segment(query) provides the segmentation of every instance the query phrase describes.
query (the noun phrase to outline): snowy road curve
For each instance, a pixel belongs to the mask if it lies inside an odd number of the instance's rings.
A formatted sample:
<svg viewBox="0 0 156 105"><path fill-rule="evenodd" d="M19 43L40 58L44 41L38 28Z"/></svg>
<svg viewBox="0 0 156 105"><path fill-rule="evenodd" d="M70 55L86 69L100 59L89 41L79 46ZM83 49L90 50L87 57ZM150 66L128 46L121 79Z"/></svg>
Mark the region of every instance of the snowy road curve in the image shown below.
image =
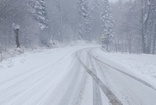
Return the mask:
<svg viewBox="0 0 156 105"><path fill-rule="evenodd" d="M86 47L88 48L80 47L71 47L69 48L61 48L50 50L43 51L41 52L23 55L14 58L9 61L9 66L1 68L0 75L0 105L155 105L156 101L156 88L152 84L148 83L141 78L137 77L129 72L120 68L119 68L112 64L108 64L107 61L101 52L101 47ZM4 62L4 66L8 64L8 62Z"/></svg>

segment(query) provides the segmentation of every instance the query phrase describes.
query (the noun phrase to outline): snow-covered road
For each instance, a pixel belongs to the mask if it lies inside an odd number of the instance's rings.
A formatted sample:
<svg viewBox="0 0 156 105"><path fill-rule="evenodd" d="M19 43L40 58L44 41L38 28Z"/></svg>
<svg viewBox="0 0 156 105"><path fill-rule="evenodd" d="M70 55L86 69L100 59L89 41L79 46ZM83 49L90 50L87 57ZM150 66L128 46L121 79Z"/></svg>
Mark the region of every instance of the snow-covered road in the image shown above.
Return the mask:
<svg viewBox="0 0 156 105"><path fill-rule="evenodd" d="M104 56L100 47L69 47L65 48L59 48L51 50L46 50L38 53L34 53L24 54L9 60L5 61L0 64L0 105L111 105L156 105L156 88L155 84L150 83L145 80L139 76L139 77L132 72L115 65L113 62L108 61L106 56Z"/></svg>

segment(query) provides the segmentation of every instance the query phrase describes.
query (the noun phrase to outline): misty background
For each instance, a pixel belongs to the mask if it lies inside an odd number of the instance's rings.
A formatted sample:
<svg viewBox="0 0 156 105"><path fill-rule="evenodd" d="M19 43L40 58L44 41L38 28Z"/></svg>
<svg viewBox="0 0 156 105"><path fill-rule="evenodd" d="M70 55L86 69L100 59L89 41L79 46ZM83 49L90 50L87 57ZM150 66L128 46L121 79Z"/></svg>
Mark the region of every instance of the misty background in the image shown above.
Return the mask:
<svg viewBox="0 0 156 105"><path fill-rule="evenodd" d="M101 44L101 36L103 35L108 46L109 51L123 52L136 53L140 53L155 54L156 46L156 0L128 0L123 2L123 0L68 0L1 0L0 3L0 54L4 52L8 52L10 49L14 49L18 47L24 49L44 47L50 48L60 43L67 44L82 40L88 43L92 43Z"/></svg>

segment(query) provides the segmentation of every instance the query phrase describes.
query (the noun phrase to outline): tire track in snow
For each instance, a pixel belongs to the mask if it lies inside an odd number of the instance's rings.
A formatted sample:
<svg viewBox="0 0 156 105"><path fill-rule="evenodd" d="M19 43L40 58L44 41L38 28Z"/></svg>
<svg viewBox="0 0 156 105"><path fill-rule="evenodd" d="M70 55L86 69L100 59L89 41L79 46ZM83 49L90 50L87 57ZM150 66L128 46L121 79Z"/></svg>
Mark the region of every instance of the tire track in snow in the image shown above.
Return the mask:
<svg viewBox="0 0 156 105"><path fill-rule="evenodd" d="M9 79L2 82L0 82L0 86L4 85L13 81L13 80L17 80L15 79L19 80L19 78L24 77L26 75L32 75L30 74L34 72L35 73L39 72L38 71L38 69L35 68L43 68L43 66L42 64L41 67L35 67L29 70L19 74ZM65 56L69 54L70 51L67 52L62 56L55 62L53 64L49 63L51 61L44 62L44 64L46 64L44 67L45 68L51 65L55 65L57 61L58 62L61 61ZM36 71L36 70L37 70L37 71Z"/></svg>
<svg viewBox="0 0 156 105"><path fill-rule="evenodd" d="M113 91L109 90L109 89L96 75L92 72L93 71L89 69L82 61L79 54L77 53L76 55L78 60L82 66L88 73L96 82L103 92L107 97L112 105L122 105L122 104L112 92Z"/></svg>
<svg viewBox="0 0 156 105"><path fill-rule="evenodd" d="M100 62L106 66L112 68L112 69L117 71L135 80L143 84L152 89L156 91L156 88L150 84L145 81L130 74L126 72L124 72L124 71L114 67L106 63L105 63L102 61L98 59L94 56L89 53L89 55L97 61Z"/></svg>
<svg viewBox="0 0 156 105"><path fill-rule="evenodd" d="M50 105L48 104L53 105L58 105L60 101L60 99L63 95L65 91L66 93L66 91L69 86L69 85L75 76L76 75L72 75L70 74L75 74L76 72L76 71L72 69L71 71L71 69L67 72L68 73L64 75L63 78L59 79L58 77L59 81L60 82L56 85L54 89L52 89L52 88L48 90L47 95L46 93L42 99L41 98L37 105ZM73 60L71 65L73 64L75 60ZM61 75L60 77L62 77Z"/></svg>
<svg viewBox="0 0 156 105"><path fill-rule="evenodd" d="M22 94L27 94L27 92L28 92L35 88L47 75L51 74L51 72L55 72L54 71L52 67L61 60L64 59L64 58L67 53L66 52L64 56L59 58L57 63L56 61L54 64L50 65L49 64L45 66L40 69L35 70L35 72L29 72L32 74L27 75L29 74L24 75L23 73L24 76L21 80L16 82L12 85L8 87L3 89L2 91L1 89L0 96L0 103L9 103L16 100L16 98L20 96L21 97L23 97ZM9 98L10 102L7 101ZM17 100L19 100L18 98ZM16 77L15 78L16 80ZM25 84L26 83L28 84ZM29 97L30 99L30 96Z"/></svg>
<svg viewBox="0 0 156 105"><path fill-rule="evenodd" d="M80 67L81 66L77 64L79 64L77 60L76 64L77 65L75 66L79 68L75 68L74 66L73 70L76 71L74 75L70 84L69 85L69 86L64 95L59 103L59 105L80 105L82 100L83 95L85 87L86 84L85 84L87 80L86 72L80 69L83 69L81 68Z"/></svg>
<svg viewBox="0 0 156 105"><path fill-rule="evenodd" d="M74 75L74 77L71 82L67 90L61 100L59 104L60 105L69 105L69 101L70 101L72 97L72 92L73 94L75 87L76 89L76 84L77 84L80 77L80 73L78 72L80 72L78 69Z"/></svg>
<svg viewBox="0 0 156 105"><path fill-rule="evenodd" d="M93 105L102 105L102 102L100 89L98 85L94 79L93 80ZM91 64L91 69L94 74L97 75L96 69L95 69L93 61L91 57L89 55L89 60Z"/></svg>
<svg viewBox="0 0 156 105"><path fill-rule="evenodd" d="M61 70L63 69L62 66L58 66L60 65L61 62L61 64L65 62L62 62L64 58L65 60L66 56L70 55L70 53L68 54L66 54L57 61L56 60L55 66L53 65L51 65L47 68L51 69L55 67L55 69L56 69L57 66L57 70L53 70L55 71L54 72L50 72L39 81L38 82L37 84L32 87L29 88L31 89L27 89L27 90L17 101L16 100L14 104L16 105L18 104L20 105L24 103L27 105L33 105L38 103L39 105L39 102L43 99L41 98L45 98L45 95L47 95L46 93L50 91L48 90L52 90L54 88L53 84L54 86L54 83L51 83L50 80L51 78L56 79L59 77L60 77L60 75L58 76L57 77L56 73L59 74L57 73L61 74L62 73ZM25 99L26 99L28 100L24 102Z"/></svg>
<svg viewBox="0 0 156 105"><path fill-rule="evenodd" d="M24 91L28 90L28 89L33 87L39 82L41 82L39 81L43 79L42 78L49 74L50 71L51 73L51 70L46 72L41 72L34 76L37 76L33 78L36 78L32 80L31 79L31 77L34 75L29 76L29 77L24 79L9 87L5 89L1 92L0 93L0 103L9 102L6 100L10 100L15 98L19 96L17 95L21 95L23 92ZM27 86L25 86L25 82L27 81L31 81L31 83L27 84Z"/></svg>

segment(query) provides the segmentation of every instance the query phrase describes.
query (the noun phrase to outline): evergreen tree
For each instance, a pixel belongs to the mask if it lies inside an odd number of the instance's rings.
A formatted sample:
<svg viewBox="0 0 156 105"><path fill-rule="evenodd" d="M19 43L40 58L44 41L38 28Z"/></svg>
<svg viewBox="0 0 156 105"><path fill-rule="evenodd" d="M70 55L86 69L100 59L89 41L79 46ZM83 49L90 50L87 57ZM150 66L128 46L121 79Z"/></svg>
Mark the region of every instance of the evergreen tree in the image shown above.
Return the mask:
<svg viewBox="0 0 156 105"><path fill-rule="evenodd" d="M82 39L86 39L84 40L88 39L89 39L90 32L89 34L90 30L90 20L89 9L87 0L79 0L80 9L79 10L80 17L79 30L79 38Z"/></svg>
<svg viewBox="0 0 156 105"><path fill-rule="evenodd" d="M105 37L105 43L108 45L110 42L113 35L113 28L112 30L113 25L113 21L110 11L109 3L108 0L102 0L101 3L101 10L100 17L101 23L102 33Z"/></svg>
<svg viewBox="0 0 156 105"><path fill-rule="evenodd" d="M101 27L103 31L102 31L104 35L108 35L106 34L112 35L113 33L112 26L113 28L113 21L110 11L109 3L108 0L102 0L101 3L102 4L101 8L101 12L100 16L101 22L102 23Z"/></svg>
<svg viewBox="0 0 156 105"><path fill-rule="evenodd" d="M31 12L33 13L34 17L38 22L41 30L45 30L43 29L48 28L48 21L47 14L45 6L45 0L31 0L30 4L33 8Z"/></svg>
<svg viewBox="0 0 156 105"><path fill-rule="evenodd" d="M29 12L30 6L26 4L28 4L28 0L4 0L0 1L0 35L0 46L4 47L8 49L8 48L16 46L15 45L15 36L14 32L12 28L12 24L15 23L15 24L19 24L21 27L19 31L19 37L21 45L21 47L33 47L30 45L36 45L38 40L35 36L35 35L38 31L38 29L37 22L33 20L30 14L30 10Z"/></svg>
<svg viewBox="0 0 156 105"><path fill-rule="evenodd" d="M45 4L45 0L31 0L30 4L32 7L32 11L31 11L34 16L34 18L38 23L40 28L40 32L39 37L41 44L45 46L49 46L48 43L49 45L50 38L50 34L48 28L49 30L48 22L48 18L46 9Z"/></svg>

